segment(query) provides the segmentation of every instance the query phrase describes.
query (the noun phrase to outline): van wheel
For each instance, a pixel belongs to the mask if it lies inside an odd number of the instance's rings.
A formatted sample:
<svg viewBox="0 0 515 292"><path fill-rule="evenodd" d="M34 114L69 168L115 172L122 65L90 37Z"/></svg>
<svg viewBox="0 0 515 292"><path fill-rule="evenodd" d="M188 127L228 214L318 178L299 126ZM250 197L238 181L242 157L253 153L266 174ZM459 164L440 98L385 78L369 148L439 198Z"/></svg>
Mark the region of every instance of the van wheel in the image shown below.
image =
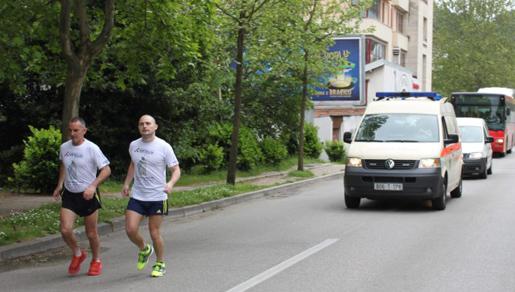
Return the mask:
<svg viewBox="0 0 515 292"><path fill-rule="evenodd" d="M486 163L485 162L484 171L478 176L482 179L487 179L487 176L488 172Z"/></svg>
<svg viewBox="0 0 515 292"><path fill-rule="evenodd" d="M446 207L446 197L447 189L446 182L445 182L441 184L440 196L434 199L432 199L432 209L435 210L444 210Z"/></svg>
<svg viewBox="0 0 515 292"><path fill-rule="evenodd" d="M492 174L492 171L493 161L492 161L490 166L487 171L487 174L490 175Z"/></svg>
<svg viewBox="0 0 515 292"><path fill-rule="evenodd" d="M352 197L345 194L345 203L347 208L350 209L355 209L359 208L361 198L359 197Z"/></svg>
<svg viewBox="0 0 515 292"><path fill-rule="evenodd" d="M462 195L462 180L460 177L460 181L458 186L453 190L452 190L450 194L452 198L460 198Z"/></svg>
<svg viewBox="0 0 515 292"><path fill-rule="evenodd" d="M507 150L507 153L510 154L512 153L512 149L510 148L511 149Z"/></svg>

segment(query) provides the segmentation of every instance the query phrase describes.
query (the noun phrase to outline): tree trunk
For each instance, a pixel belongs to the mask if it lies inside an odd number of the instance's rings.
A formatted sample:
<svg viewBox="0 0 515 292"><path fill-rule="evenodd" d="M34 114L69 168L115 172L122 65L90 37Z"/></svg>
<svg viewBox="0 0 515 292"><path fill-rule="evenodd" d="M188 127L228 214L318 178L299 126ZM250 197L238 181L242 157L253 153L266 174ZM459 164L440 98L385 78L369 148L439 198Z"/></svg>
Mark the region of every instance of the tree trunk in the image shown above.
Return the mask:
<svg viewBox="0 0 515 292"><path fill-rule="evenodd" d="M302 171L304 170L304 124L306 104L308 92L308 64L309 56L307 51L305 51L304 56L304 66L302 80L303 86L303 90L300 105L300 113L299 130L299 134L298 138L299 142L298 155L298 166L297 170Z"/></svg>
<svg viewBox="0 0 515 292"><path fill-rule="evenodd" d="M79 116L79 110L81 91L86 74L88 68L80 68L80 66L75 66L69 65L66 79L64 97L63 103L62 124L61 128L63 136L63 142L70 138L68 130L68 121L74 117Z"/></svg>
<svg viewBox="0 0 515 292"><path fill-rule="evenodd" d="M91 31L88 23L87 6L87 2L83 0L79 1L64 0L60 0L61 4L60 20L59 25L59 32L63 57L68 65L65 88L62 117L62 129L63 141L68 140L69 134L67 130L69 120L79 114L79 110L81 91L87 72L94 58L102 51L109 39L114 25L114 0L104 0L104 24L101 32L94 41L90 41ZM71 35L72 26L71 22L72 9L75 16L78 20L78 30L79 40L75 46L71 43L73 42Z"/></svg>
<svg viewBox="0 0 515 292"><path fill-rule="evenodd" d="M242 89L243 67L243 52L244 48L245 28L241 23L238 29L237 45L236 68L235 93L234 108L233 124L233 128L231 138L231 143L227 176L226 183L234 185L236 180L237 157L238 153L238 145L240 122L241 103Z"/></svg>

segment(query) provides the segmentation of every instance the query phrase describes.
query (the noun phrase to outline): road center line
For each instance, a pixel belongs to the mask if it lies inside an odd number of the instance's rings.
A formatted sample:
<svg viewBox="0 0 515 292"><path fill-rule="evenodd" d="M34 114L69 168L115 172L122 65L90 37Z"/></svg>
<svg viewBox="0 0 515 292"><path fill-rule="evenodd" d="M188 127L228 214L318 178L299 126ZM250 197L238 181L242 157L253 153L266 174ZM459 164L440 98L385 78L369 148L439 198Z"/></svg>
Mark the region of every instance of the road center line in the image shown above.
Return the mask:
<svg viewBox="0 0 515 292"><path fill-rule="evenodd" d="M226 291L227 292L242 292L247 290L270 278L301 261L312 255L333 244L340 239L327 239L322 242L292 257L269 269L261 273L238 285Z"/></svg>

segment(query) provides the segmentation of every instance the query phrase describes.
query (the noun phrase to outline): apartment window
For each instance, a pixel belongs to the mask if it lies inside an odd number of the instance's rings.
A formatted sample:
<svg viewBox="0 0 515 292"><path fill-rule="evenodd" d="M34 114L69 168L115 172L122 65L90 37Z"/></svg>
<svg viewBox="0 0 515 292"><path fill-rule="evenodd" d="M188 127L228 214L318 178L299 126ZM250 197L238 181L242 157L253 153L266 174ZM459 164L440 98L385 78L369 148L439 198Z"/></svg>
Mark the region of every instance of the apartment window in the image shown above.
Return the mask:
<svg viewBox="0 0 515 292"><path fill-rule="evenodd" d="M428 21L426 17L424 17L423 20L423 39L426 43L428 40Z"/></svg>
<svg viewBox="0 0 515 292"><path fill-rule="evenodd" d="M367 39L366 42L366 62L367 64L378 60L385 59L385 53L386 45L373 39Z"/></svg>
<svg viewBox="0 0 515 292"><path fill-rule="evenodd" d="M367 9L365 17L366 16L367 18L378 19L379 19L380 7L380 5L379 5L381 1L379 0L375 0L369 9Z"/></svg>
<svg viewBox="0 0 515 292"><path fill-rule="evenodd" d="M401 50L400 52L399 59L399 63L401 66L406 67L406 61L407 55L407 51Z"/></svg>
<svg viewBox="0 0 515 292"><path fill-rule="evenodd" d="M401 33L405 33L405 28L404 30L405 24L405 15L404 13L400 11L396 11L396 30Z"/></svg>
<svg viewBox="0 0 515 292"><path fill-rule="evenodd" d="M390 7L390 4L386 2L382 2L381 19L382 23L390 27L391 27Z"/></svg>

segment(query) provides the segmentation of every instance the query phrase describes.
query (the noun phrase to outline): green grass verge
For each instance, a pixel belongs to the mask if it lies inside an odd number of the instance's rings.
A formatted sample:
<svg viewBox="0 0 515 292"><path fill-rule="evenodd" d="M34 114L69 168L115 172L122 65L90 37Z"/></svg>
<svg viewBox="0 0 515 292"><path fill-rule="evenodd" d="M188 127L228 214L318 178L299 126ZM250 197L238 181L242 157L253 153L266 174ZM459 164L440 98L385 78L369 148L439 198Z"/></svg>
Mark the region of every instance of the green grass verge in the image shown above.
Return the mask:
<svg viewBox="0 0 515 292"><path fill-rule="evenodd" d="M50 203L38 208L30 210L24 212L14 213L9 216L0 219L0 246L22 241L32 239L59 232L59 217L60 203ZM219 185L188 191L174 192L169 200L169 206L172 208L181 207L219 199L264 188L266 186L258 186L247 184L238 184L234 186L228 185ZM128 200L127 198L117 198L105 196L101 198L103 207L100 211L99 222L108 222L112 219L118 217L123 216ZM83 226L83 220L79 218L76 222L76 226Z"/></svg>

